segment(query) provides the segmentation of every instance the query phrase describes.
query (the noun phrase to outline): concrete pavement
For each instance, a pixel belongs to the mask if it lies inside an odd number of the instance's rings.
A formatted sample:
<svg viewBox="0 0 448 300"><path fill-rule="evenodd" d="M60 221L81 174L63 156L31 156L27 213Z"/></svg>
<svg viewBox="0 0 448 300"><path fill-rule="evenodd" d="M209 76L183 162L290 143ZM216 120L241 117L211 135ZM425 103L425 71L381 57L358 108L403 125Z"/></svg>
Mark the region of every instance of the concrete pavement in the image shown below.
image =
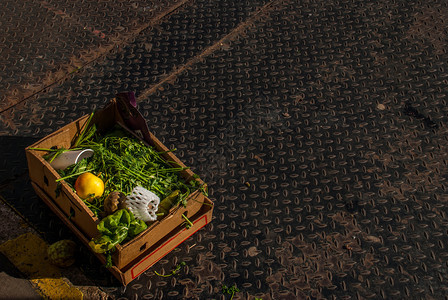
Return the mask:
<svg viewBox="0 0 448 300"><path fill-rule="evenodd" d="M48 245L38 232L30 226L22 216L12 208L2 199L0 203L0 280L0 299L96 299L100 300L109 298L107 294L99 288L93 285L76 286L70 281L83 282L90 282L76 266L65 269L61 269L50 264L47 259L46 252Z"/></svg>

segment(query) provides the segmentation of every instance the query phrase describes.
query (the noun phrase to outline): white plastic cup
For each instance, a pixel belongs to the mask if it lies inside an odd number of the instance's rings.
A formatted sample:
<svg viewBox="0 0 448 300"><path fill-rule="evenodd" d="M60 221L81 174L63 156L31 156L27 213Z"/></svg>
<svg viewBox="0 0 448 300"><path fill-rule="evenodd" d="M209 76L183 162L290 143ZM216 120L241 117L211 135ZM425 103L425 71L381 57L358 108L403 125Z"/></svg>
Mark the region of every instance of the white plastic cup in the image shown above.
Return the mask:
<svg viewBox="0 0 448 300"><path fill-rule="evenodd" d="M79 150L67 151L60 154L49 164L56 170L64 169L80 161L81 160L92 156L94 152L92 149L82 149L84 150Z"/></svg>

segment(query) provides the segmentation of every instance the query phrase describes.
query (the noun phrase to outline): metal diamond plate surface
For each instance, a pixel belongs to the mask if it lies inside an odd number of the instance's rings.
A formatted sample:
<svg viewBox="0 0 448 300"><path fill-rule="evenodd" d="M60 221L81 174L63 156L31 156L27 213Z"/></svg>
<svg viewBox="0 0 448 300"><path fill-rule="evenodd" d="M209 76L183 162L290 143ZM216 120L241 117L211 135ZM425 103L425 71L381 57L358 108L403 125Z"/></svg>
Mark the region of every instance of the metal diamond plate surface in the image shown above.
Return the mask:
<svg viewBox="0 0 448 300"><path fill-rule="evenodd" d="M48 133L79 116L101 107L119 90L135 90L139 99L139 105L151 129L167 146L177 148L177 155L206 180L216 205L213 221L125 288L119 286L106 272L86 259L79 264L111 295L119 299L229 299L222 286L238 286L234 299L379 299L383 298L446 299L448 274L447 227L447 112L447 4L442 1L312 1L284 1L235 3L231 1L196 1L166 17L156 26L143 30L128 44L74 73L68 80L2 113L2 135L39 137ZM26 204L27 198L37 200L30 189L11 188L0 191L21 211L51 236L55 232L41 221L50 213L37 204L30 210ZM168 273L182 260L187 264L176 277L159 277L153 271ZM28 184L25 175L6 185L19 187ZM101 269L101 276L93 276L96 268Z"/></svg>
<svg viewBox="0 0 448 300"><path fill-rule="evenodd" d="M48 0L16 1L4 0L2 4L2 9L0 13L0 21L2 25L0 29L0 63L1 69L0 88L5 91L0 97L0 112L28 98L61 80L116 48L120 47L142 30L155 24L157 20L186 4L187 1L97 1L84 0L78 1L56 1Z"/></svg>
<svg viewBox="0 0 448 300"><path fill-rule="evenodd" d="M17 134L20 130L22 134L44 136L76 118L102 106L119 91L126 89L130 89L143 92L158 84L160 80L166 79L189 60L200 57L206 48L216 44L235 27L248 18L262 9L264 3L260 1L251 1L252 5L246 2L230 2L226 5L220 2L206 1L198 1L192 6L186 5L179 8L180 13L167 15L159 22L153 22L133 38L133 42L129 44L124 43L118 48L109 49L107 56L93 61L80 67L77 71L67 74L67 83L46 88L45 97L39 95L30 96L29 101L22 101L6 107L1 116L1 120L4 126L2 133L7 134Z"/></svg>

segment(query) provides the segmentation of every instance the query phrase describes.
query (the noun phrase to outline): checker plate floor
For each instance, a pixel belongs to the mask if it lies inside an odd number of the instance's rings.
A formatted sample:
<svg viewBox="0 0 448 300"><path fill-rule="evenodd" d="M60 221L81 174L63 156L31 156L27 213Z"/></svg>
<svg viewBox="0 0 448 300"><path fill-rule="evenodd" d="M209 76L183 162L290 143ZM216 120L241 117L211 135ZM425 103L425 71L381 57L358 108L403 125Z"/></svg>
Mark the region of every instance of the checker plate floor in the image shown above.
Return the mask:
<svg viewBox="0 0 448 300"><path fill-rule="evenodd" d="M222 287L238 286L234 299L341 299L390 298L443 299L448 293L448 256L447 179L448 161L447 114L448 8L445 1L367 1L355 0L261 1L134 1L113 3L92 1L6 1L6 9L0 12L1 30L0 86L4 89L0 104L0 138L2 146L0 193L51 240L71 235L33 193L22 148L83 115L102 107L119 91L134 90L151 131L209 184L210 194L216 205L212 222L123 289L84 249L85 257L78 265L110 294L121 299L161 299L170 298L227 299ZM182 260L187 264L177 276L163 278L152 272L167 273Z"/></svg>

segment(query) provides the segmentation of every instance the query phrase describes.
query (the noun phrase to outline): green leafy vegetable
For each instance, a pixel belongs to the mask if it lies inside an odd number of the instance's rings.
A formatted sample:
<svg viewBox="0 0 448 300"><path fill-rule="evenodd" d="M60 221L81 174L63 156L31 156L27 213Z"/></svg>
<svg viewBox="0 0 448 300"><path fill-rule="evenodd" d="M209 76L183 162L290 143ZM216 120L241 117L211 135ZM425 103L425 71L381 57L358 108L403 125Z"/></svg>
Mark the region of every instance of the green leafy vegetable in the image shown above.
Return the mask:
<svg viewBox="0 0 448 300"><path fill-rule="evenodd" d="M146 229L147 225L143 221L135 219L132 213L131 213L126 209L122 209L108 216L101 220L97 227L100 235L88 243L95 253L105 253L111 250L113 250L116 245L122 242L127 238L131 239Z"/></svg>

